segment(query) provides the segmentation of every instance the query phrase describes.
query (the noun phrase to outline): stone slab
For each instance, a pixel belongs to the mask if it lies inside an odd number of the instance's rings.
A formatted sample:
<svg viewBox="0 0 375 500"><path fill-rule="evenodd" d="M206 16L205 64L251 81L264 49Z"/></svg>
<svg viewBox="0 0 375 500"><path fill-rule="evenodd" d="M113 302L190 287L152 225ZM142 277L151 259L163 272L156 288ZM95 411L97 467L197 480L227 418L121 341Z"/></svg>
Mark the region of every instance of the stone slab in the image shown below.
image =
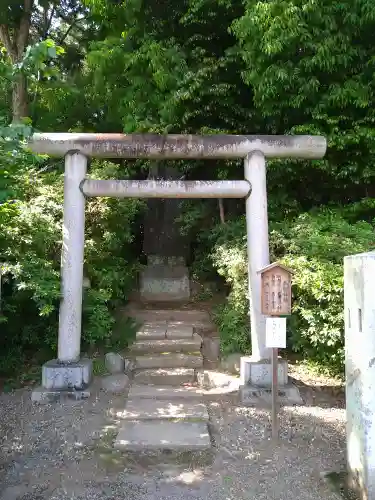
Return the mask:
<svg viewBox="0 0 375 500"><path fill-rule="evenodd" d="M82 359L76 363L64 364L55 359L45 363L42 368L42 387L48 390L84 390L88 387L92 380L92 361L89 359Z"/></svg>
<svg viewBox="0 0 375 500"><path fill-rule="evenodd" d="M135 422L126 422L123 427L119 432L114 444L115 449L126 451L168 450L181 452L184 451L202 451L210 449L211 445L207 424L203 422L182 422L178 421L174 422L164 421L137 421Z"/></svg>
<svg viewBox="0 0 375 500"><path fill-rule="evenodd" d="M154 419L165 420L178 419L200 421L208 421L209 419L207 408L205 404L200 402L179 400L167 401L169 400L144 399L135 399L129 399L124 410L116 412L116 417L127 420L145 420Z"/></svg>
<svg viewBox="0 0 375 500"><path fill-rule="evenodd" d="M143 308L135 303L131 303L123 309L125 314L136 319L136 320L151 323L164 321L171 322L183 322L194 327L208 327L212 326L212 321L208 312L196 309L168 309L162 308L158 309L150 308Z"/></svg>
<svg viewBox="0 0 375 500"><path fill-rule="evenodd" d="M266 387L271 387L272 381L272 366L270 360L255 360L250 356L243 356L240 360L240 373L241 385L249 384L253 386ZM288 384L288 364L286 360L279 358L278 363L278 386L284 386Z"/></svg>
<svg viewBox="0 0 375 500"><path fill-rule="evenodd" d="M176 339L191 339L193 336L193 327L185 324L181 322L174 322L168 324L166 333L166 337L171 340Z"/></svg>
<svg viewBox="0 0 375 500"><path fill-rule="evenodd" d="M161 325L156 324L153 326L144 326L138 331L136 335L136 339L141 341L144 340L161 340L166 338L167 323L165 321L164 324L159 324Z"/></svg>
<svg viewBox="0 0 375 500"><path fill-rule="evenodd" d="M46 389L43 387L36 387L32 392L31 396L31 400L36 403L45 404L53 403L58 402L63 402L67 400L79 400L86 399L90 397L91 393L89 389L81 390L62 390Z"/></svg>
<svg viewBox="0 0 375 500"><path fill-rule="evenodd" d="M138 340L131 346L130 351L136 354L148 354L180 352L193 353L199 352L201 347L202 341L201 337L198 335L194 335L191 339L180 339L172 340L168 339L158 340Z"/></svg>
<svg viewBox="0 0 375 500"><path fill-rule="evenodd" d="M157 369L143 370L136 373L134 377L134 381L138 384L168 385L173 386L179 386L183 384L190 383L194 382L195 378L195 370L187 368L177 368L173 369Z"/></svg>
<svg viewBox="0 0 375 500"><path fill-rule="evenodd" d="M270 388L264 388L257 386L246 385L240 387L240 399L242 404L246 406L264 406L269 407L272 403L272 393ZM281 406L297 405L302 405L303 401L300 395L298 388L293 384L289 384L278 389L278 401Z"/></svg>
<svg viewBox="0 0 375 500"><path fill-rule="evenodd" d="M158 354L151 356L136 356L136 369L142 369L163 368L167 369L174 368L201 368L203 365L203 359L201 355L192 355L176 353L171 354Z"/></svg>
<svg viewBox="0 0 375 500"><path fill-rule="evenodd" d="M144 398L165 400L178 399L192 399L201 398L203 393L202 389L193 386L175 387L166 386L133 384L130 389L128 394L129 399Z"/></svg>
<svg viewBox="0 0 375 500"><path fill-rule="evenodd" d="M140 295L142 300L153 301L178 301L190 299L190 282L188 268L180 265L176 266L169 266L161 264L147 266L140 276Z"/></svg>

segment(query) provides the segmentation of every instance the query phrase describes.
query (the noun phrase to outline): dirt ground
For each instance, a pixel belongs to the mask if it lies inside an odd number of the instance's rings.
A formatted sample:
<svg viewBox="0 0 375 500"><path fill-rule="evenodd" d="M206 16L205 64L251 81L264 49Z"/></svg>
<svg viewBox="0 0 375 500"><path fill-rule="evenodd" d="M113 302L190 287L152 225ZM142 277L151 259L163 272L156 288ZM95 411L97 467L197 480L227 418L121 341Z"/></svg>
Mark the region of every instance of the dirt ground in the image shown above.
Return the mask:
<svg viewBox="0 0 375 500"><path fill-rule="evenodd" d="M327 472L339 470L344 466L345 448L345 416L343 391L338 381L325 377L317 377L301 366L292 365L290 371L301 391L305 404L299 407L284 407L280 413L280 438L275 444L270 437L270 410L242 407L236 397L226 397L219 401L208 402L212 443L212 454L203 456L125 455L112 450L112 441L121 422L114 415L114 410L124 408L125 396L111 396L99 390L98 380L95 384L94 395L87 401L40 406L31 404L29 388L0 395L0 500L85 500L208 499L217 500L268 499L332 500L340 498L324 477Z"/></svg>

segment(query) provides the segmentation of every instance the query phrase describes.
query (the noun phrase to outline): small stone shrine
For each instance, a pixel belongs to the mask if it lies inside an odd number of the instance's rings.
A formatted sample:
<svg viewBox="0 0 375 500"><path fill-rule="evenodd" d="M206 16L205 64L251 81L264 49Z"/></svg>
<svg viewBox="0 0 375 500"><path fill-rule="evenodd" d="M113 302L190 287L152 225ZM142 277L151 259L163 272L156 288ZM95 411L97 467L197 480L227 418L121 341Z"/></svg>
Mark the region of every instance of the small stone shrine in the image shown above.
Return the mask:
<svg viewBox="0 0 375 500"><path fill-rule="evenodd" d="M190 285L189 274L186 262L189 255L189 246L188 239L180 233L180 228L176 219L181 215L181 199L152 199L148 200L148 208L145 215L144 224L144 234L143 251L147 258L147 265L140 277L140 296L142 300L151 301L174 301L190 299ZM150 168L148 180L178 180L182 177L180 172L175 168L156 161Z"/></svg>

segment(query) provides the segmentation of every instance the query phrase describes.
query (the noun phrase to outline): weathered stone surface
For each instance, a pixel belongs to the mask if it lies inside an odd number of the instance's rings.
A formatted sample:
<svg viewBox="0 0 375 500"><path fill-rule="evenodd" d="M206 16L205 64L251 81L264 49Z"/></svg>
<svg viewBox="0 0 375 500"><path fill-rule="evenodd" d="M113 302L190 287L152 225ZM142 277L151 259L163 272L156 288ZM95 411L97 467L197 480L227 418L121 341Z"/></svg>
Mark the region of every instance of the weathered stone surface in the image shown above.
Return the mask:
<svg viewBox="0 0 375 500"><path fill-rule="evenodd" d="M175 309L146 309L134 303L132 303L124 307L124 314L137 320L149 323L158 323L162 321L167 321L169 324L173 322L185 323L186 325L196 327L212 327L212 323L209 312L195 309L185 309L181 310Z"/></svg>
<svg viewBox="0 0 375 500"><path fill-rule="evenodd" d="M186 383L190 383L194 382L195 378L195 370L186 368L177 368L173 369L157 369L143 370L136 373L134 379L135 383L140 384L168 385L175 386L179 386Z"/></svg>
<svg viewBox="0 0 375 500"><path fill-rule="evenodd" d="M0 500L21 500L26 497L26 495L31 498L32 493L30 491L31 489L27 486L29 485L22 484L18 485L10 486L1 492Z"/></svg>
<svg viewBox="0 0 375 500"><path fill-rule="evenodd" d="M177 301L188 300L190 297L190 282L188 268L180 265L171 267L166 265L153 265L145 268L142 272L140 278L140 295L142 300L155 301Z"/></svg>
<svg viewBox="0 0 375 500"><path fill-rule="evenodd" d="M237 374L235 373L240 373L240 366L242 354L238 353L232 353L234 354L230 354L221 360L220 363L221 369L230 373Z"/></svg>
<svg viewBox="0 0 375 500"><path fill-rule="evenodd" d="M105 365L109 373L114 374L123 373L125 369L125 363L124 359L120 354L111 352L105 355Z"/></svg>
<svg viewBox="0 0 375 500"><path fill-rule="evenodd" d="M82 359L78 362L69 364L63 364L56 360L52 360L45 363L42 368L42 387L49 390L68 390L73 389L77 390L86 389L91 382L92 378L92 361L88 359Z"/></svg>
<svg viewBox="0 0 375 500"><path fill-rule="evenodd" d="M172 340L177 339L191 339L193 336L193 327L185 324L181 322L170 322L167 327L166 336L167 338Z"/></svg>
<svg viewBox="0 0 375 500"><path fill-rule="evenodd" d="M129 378L126 374L122 373L123 374L116 374L103 376L101 380L101 385L103 390L107 392L119 393L126 390L129 386L130 383Z"/></svg>
<svg viewBox="0 0 375 500"><path fill-rule="evenodd" d="M241 403L245 406L249 406L270 407L272 400L272 393L271 388L267 388L263 387L246 385L240 387L240 395ZM294 384L288 384L278 389L278 404L287 406L292 405L299 405L304 404L298 389Z"/></svg>
<svg viewBox="0 0 375 500"><path fill-rule="evenodd" d="M188 399L201 398L203 393L201 389L194 387L173 387L167 386L145 385L141 385L133 384L129 392L129 399L144 398L158 399L161 400L184 399Z"/></svg>
<svg viewBox="0 0 375 500"><path fill-rule="evenodd" d="M183 339L171 340L167 339L159 340L137 340L131 347L131 352L138 354L148 354L168 352L168 353L177 352L195 353L200 351L201 343L202 341L200 336L196 335L189 339Z"/></svg>
<svg viewBox="0 0 375 500"><path fill-rule="evenodd" d="M136 335L136 339L139 340L161 340L166 338L166 334L167 324L166 322L163 323L159 325L157 324L154 326L145 326L138 331Z"/></svg>
<svg viewBox="0 0 375 500"><path fill-rule="evenodd" d="M143 250L146 255L151 257L155 260L156 256L160 258L165 257L178 259L189 257L189 240L188 236L181 233L179 225L176 220L181 214L182 204L180 199L160 199L154 198L147 201L148 209L145 214L144 223L144 233ZM148 180L166 180L181 179L181 173L176 166L159 162L152 162L150 165Z"/></svg>
<svg viewBox="0 0 375 500"><path fill-rule="evenodd" d="M70 389L64 390L46 389L43 387L36 387L32 392L31 396L31 400L36 403L43 404L47 404L57 402L63 402L67 400L77 400L86 399L90 397L91 393L89 389L79 390Z"/></svg>
<svg viewBox="0 0 375 500"><path fill-rule="evenodd" d="M200 402L179 400L167 401L169 400L144 399L139 398L135 399L129 399L124 410L115 412L118 418L129 420L143 420L156 419L160 420L171 419L197 420L208 421L209 419L207 408L205 404Z"/></svg>
<svg viewBox="0 0 375 500"><path fill-rule="evenodd" d="M210 361L214 362L219 361L220 355L220 338L218 337L205 337L203 338L202 349L202 353L203 357L209 361Z"/></svg>
<svg viewBox="0 0 375 500"><path fill-rule="evenodd" d="M203 422L178 422L160 421L151 421L126 422L116 438L114 445L115 449L127 451L163 450L182 451L200 451L209 449L211 445L207 424Z"/></svg>
<svg viewBox="0 0 375 500"><path fill-rule="evenodd" d="M237 391L239 389L240 381L239 377L224 373L212 370L197 370L197 379L199 386L208 389L226 389L223 392Z"/></svg>
<svg viewBox="0 0 375 500"><path fill-rule="evenodd" d="M124 369L125 373L127 373L131 372L135 369L136 365L136 362L132 359L124 358L125 367Z"/></svg>
<svg viewBox="0 0 375 500"><path fill-rule="evenodd" d="M192 355L176 353L171 354L156 354L152 356L136 356L136 369L143 369L162 368L166 369L173 368L198 368L202 367L203 363L203 359L201 355Z"/></svg>
<svg viewBox="0 0 375 500"><path fill-rule="evenodd" d="M254 361L251 357L242 356L240 362L240 371L241 385L249 384L254 386L267 387L271 387L272 381L272 366L269 360ZM286 360L280 359L278 361L278 386L284 386L288 384L288 364Z"/></svg>

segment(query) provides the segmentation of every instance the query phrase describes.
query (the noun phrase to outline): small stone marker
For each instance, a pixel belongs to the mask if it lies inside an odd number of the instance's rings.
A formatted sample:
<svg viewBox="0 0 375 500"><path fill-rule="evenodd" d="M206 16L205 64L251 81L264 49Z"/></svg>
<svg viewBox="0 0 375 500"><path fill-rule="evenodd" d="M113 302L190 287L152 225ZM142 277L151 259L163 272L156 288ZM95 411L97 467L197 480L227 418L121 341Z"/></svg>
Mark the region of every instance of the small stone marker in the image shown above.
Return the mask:
<svg viewBox="0 0 375 500"><path fill-rule="evenodd" d="M120 354L111 352L105 355L105 365L110 374L116 374L123 373L125 369L125 362L123 358Z"/></svg>
<svg viewBox="0 0 375 500"><path fill-rule="evenodd" d="M123 374L116 374L103 376L101 381L102 383L102 389L107 392L118 393L122 392L128 387L130 383L128 375L121 373Z"/></svg>

